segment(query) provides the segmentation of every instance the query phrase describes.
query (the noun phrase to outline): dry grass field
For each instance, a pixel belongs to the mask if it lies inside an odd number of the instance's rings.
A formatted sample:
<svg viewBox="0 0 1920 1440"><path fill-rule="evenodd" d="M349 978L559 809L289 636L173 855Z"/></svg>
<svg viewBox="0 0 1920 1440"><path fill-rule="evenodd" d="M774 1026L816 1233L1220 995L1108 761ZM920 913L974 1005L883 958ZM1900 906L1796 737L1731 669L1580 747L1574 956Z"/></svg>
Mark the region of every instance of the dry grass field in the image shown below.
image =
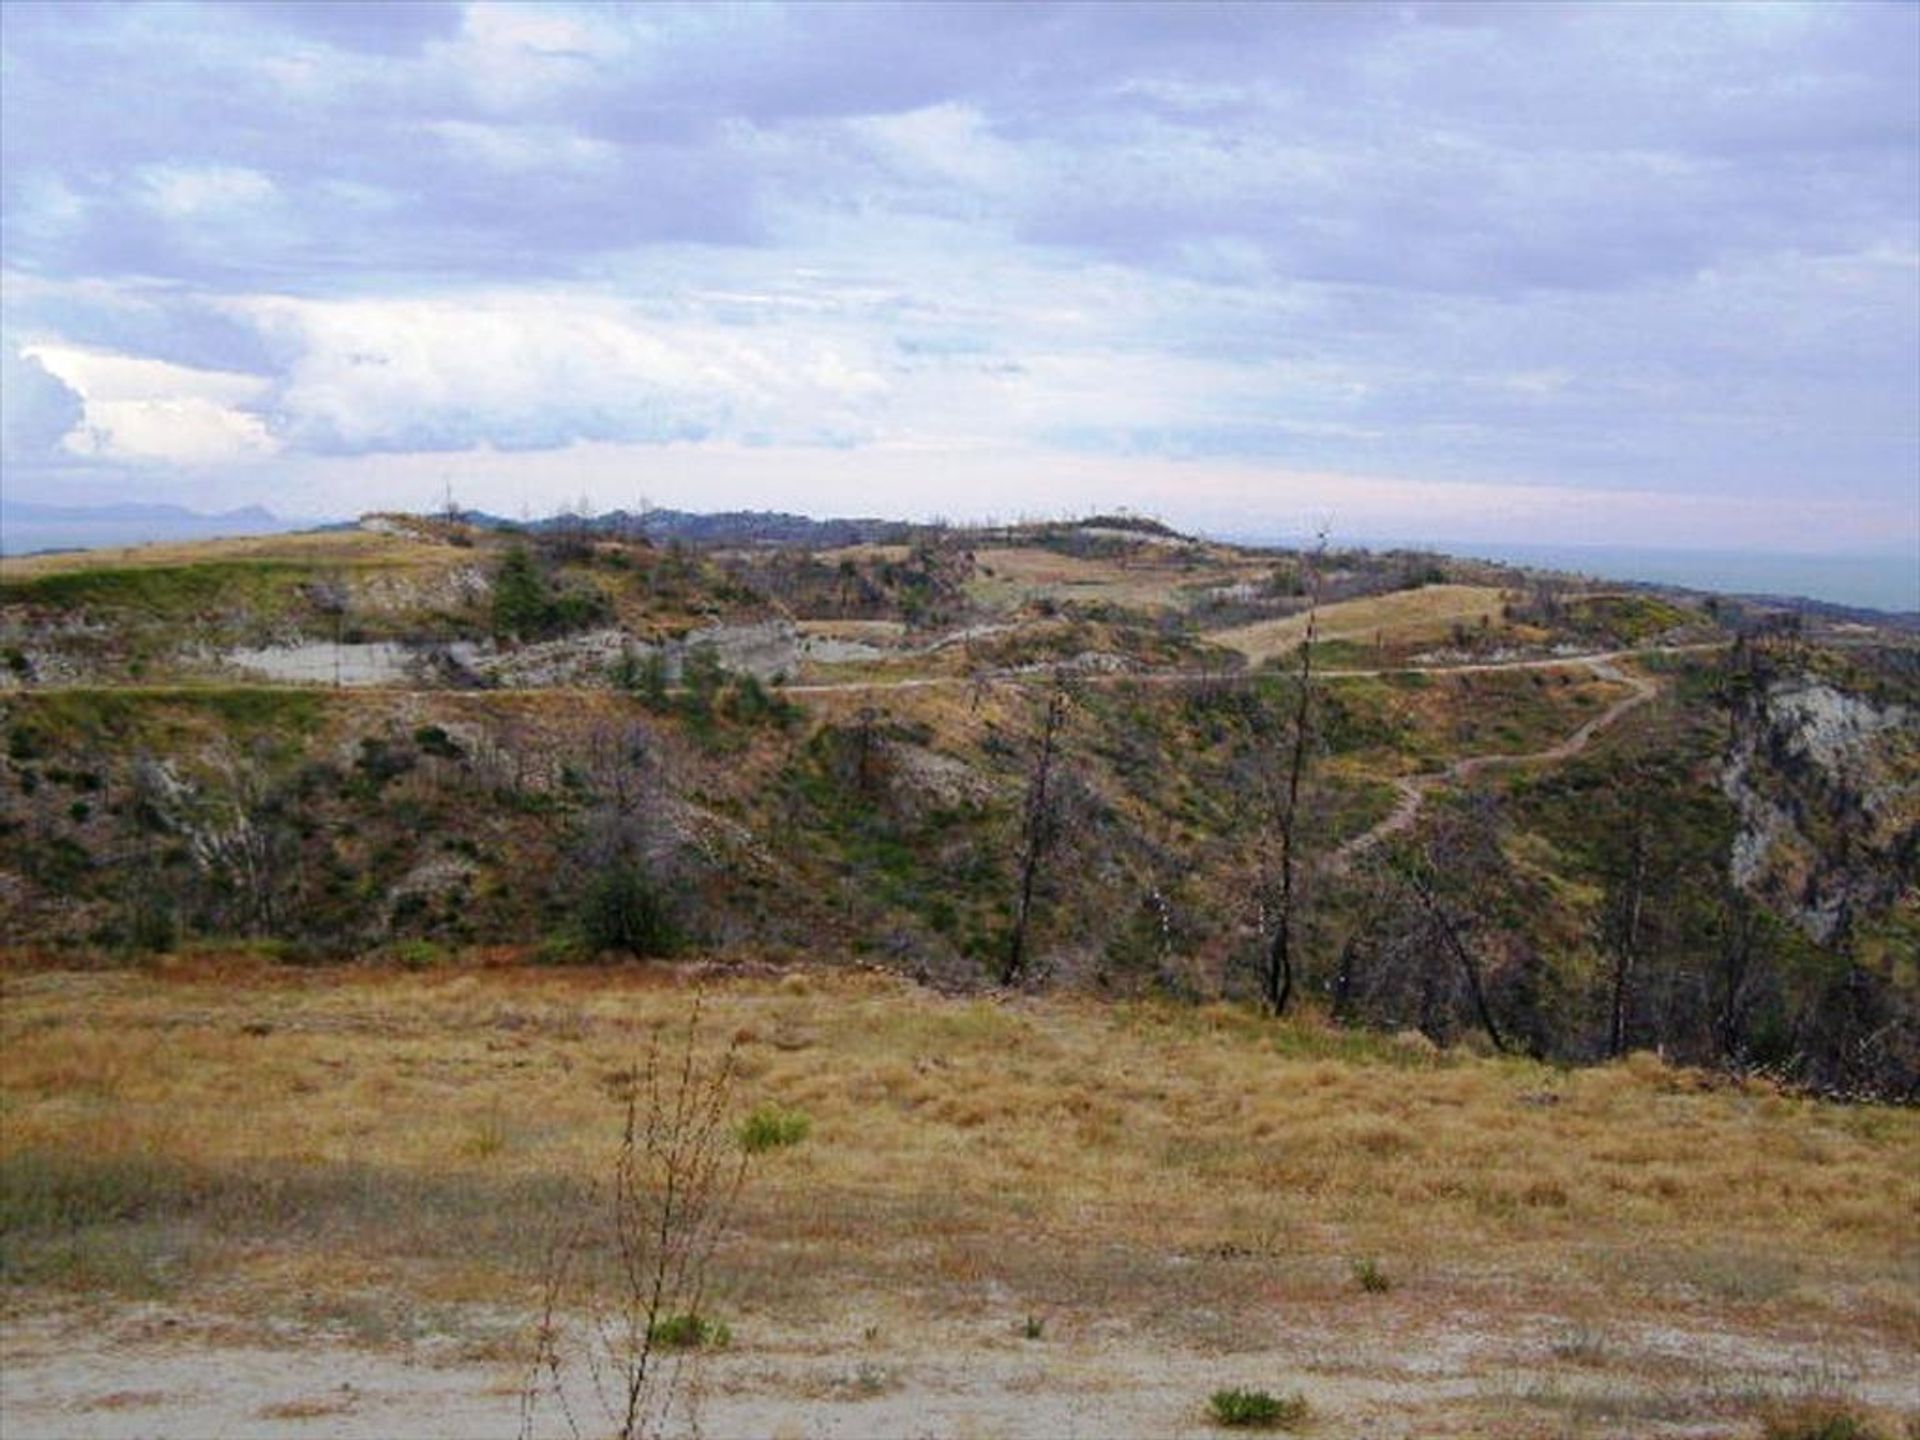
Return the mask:
<svg viewBox="0 0 1920 1440"><path fill-rule="evenodd" d="M164 568L215 563L244 563L352 569L377 568L438 568L471 561L471 556L445 545L425 543L411 535L364 530L350 530L191 540L0 558L0 580L19 581L45 576L103 570Z"/></svg>
<svg viewBox="0 0 1920 1440"><path fill-rule="evenodd" d="M976 552L978 569L968 588L975 600L992 608L1014 606L1039 598L1109 604L1137 610L1184 609L1189 602L1188 588L1197 584L1228 585L1240 581L1257 582L1271 573L1272 560L1242 556L1221 547L1172 547L1144 545L1123 555L1099 558L1079 557L1036 546L983 547Z"/></svg>
<svg viewBox="0 0 1920 1440"><path fill-rule="evenodd" d="M1388 642L1423 642L1440 640L1456 624L1475 625L1499 620L1505 592L1493 587L1434 583L1418 588L1325 605L1318 611L1317 634L1322 641L1347 640L1370 642L1377 636ZM1298 645L1305 637L1308 616L1300 614L1214 632L1208 637L1213 643L1240 652L1254 665L1284 654Z"/></svg>
<svg viewBox="0 0 1920 1440"><path fill-rule="evenodd" d="M736 1109L772 1102L811 1118L805 1142L759 1156L715 1262L713 1306L734 1337L701 1368L700 1413L708 1435L1156 1435L1205 1432L1208 1394L1234 1384L1305 1396L1314 1435L1753 1435L1853 1433L1782 1429L1782 1406L1847 1407L1894 1437L1920 1412L1920 1115L1894 1108L1832 1105L1633 1058L1605 1069L1564 1070L1332 1029L1310 1015L1277 1025L1245 1010L1053 997L948 998L869 973L743 974L693 967L545 970L477 960L465 968L288 970L241 959L178 958L143 972L7 971L0 999L0 1252L6 1279L5 1430L17 1434L515 1434L517 1381L549 1241L609 1165L619 1117L614 1095L653 1036L680 1027L699 992L703 1048L736 1055Z"/></svg>

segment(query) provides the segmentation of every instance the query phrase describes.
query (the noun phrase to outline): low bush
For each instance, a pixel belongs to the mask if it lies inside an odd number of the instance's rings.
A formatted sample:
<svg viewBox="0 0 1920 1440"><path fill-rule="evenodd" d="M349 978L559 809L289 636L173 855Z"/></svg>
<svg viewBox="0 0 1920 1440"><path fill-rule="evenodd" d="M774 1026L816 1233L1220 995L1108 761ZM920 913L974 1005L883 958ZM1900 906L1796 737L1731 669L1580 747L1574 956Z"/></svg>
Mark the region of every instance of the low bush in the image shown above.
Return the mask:
<svg viewBox="0 0 1920 1440"><path fill-rule="evenodd" d="M804 1112L784 1109L769 1103L756 1108L740 1125L737 1134L742 1147L749 1153L757 1153L798 1144L810 1134L811 1120Z"/></svg>
<svg viewBox="0 0 1920 1440"><path fill-rule="evenodd" d="M1277 1397L1264 1390L1233 1388L1216 1391L1210 1399L1210 1414L1218 1425L1235 1428L1292 1430L1302 1424L1308 1416L1309 1406L1304 1396L1298 1393L1284 1397Z"/></svg>
<svg viewBox="0 0 1920 1440"><path fill-rule="evenodd" d="M611 864L590 879L580 898L578 916L581 938L588 949L595 953L624 952L641 958L670 955L680 944L681 936L669 897L663 888L633 864Z"/></svg>
<svg viewBox="0 0 1920 1440"><path fill-rule="evenodd" d="M653 1345L667 1349L694 1349L723 1348L731 1343L731 1330L725 1323L691 1312L662 1316L649 1327L648 1338Z"/></svg>
<svg viewBox="0 0 1920 1440"><path fill-rule="evenodd" d="M1352 1262L1352 1270L1356 1283L1363 1292L1372 1294L1387 1293L1392 1287L1392 1281L1378 1261L1372 1258L1364 1258Z"/></svg>

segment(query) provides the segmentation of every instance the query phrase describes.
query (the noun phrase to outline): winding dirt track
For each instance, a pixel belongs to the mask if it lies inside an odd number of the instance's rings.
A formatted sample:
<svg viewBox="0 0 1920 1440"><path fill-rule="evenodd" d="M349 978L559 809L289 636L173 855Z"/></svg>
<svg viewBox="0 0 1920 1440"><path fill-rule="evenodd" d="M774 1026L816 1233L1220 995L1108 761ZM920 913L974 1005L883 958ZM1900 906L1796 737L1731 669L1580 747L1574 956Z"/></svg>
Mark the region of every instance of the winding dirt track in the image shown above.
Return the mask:
<svg viewBox="0 0 1920 1440"><path fill-rule="evenodd" d="M1443 675L1560 669L1585 665L1604 678L1640 685L1641 681L1612 669L1614 662L1652 655L1670 655L1723 649L1728 642L1714 641L1683 645L1634 648L1523 659L1443 665L1412 665L1392 667L1315 669L1314 676L1320 680L1375 678L1409 674ZM983 683L989 684L1050 681L1055 672L1046 666L1027 671L997 671L978 676L949 675L877 680L790 684L779 687L779 693L793 698L878 691L968 687ZM1255 672L1243 670L1200 670L1139 671L1120 669L1105 671L1071 672L1074 684L1183 685L1230 682L1252 678Z"/></svg>
<svg viewBox="0 0 1920 1440"><path fill-rule="evenodd" d="M1494 753L1459 758L1437 773L1394 779L1400 799L1386 818L1340 847L1331 858L1338 869L1413 825L1428 794L1439 786L1463 781L1484 770L1562 762L1583 752L1591 740L1658 693L1656 682L1619 670L1614 662L1652 655L1667 655L1723 649L1727 642L1717 641L1525 659L1445 665L1316 670L1319 680L1374 678L1407 674L1448 675L1587 667L1597 678L1630 684L1635 691L1586 723L1561 742L1545 750L1517 755ZM997 672L975 676L939 676L784 685L777 693L793 698L1050 681L1054 671L1037 670L1030 672ZM1075 684L1187 685L1228 683L1250 677L1249 671L1148 671L1116 670L1075 674ZM423 686L353 686L354 694L423 693ZM607 693L596 687L542 687L550 692ZM252 688L311 691L322 686L271 684ZM113 689L169 691L191 687L141 685ZM454 694L490 694L498 692L436 692Z"/></svg>
<svg viewBox="0 0 1920 1440"><path fill-rule="evenodd" d="M1412 827L1429 792L1442 785L1459 783L1484 770L1563 762L1583 752L1591 741L1632 710L1652 699L1659 691L1655 681L1619 670L1612 662L1617 656L1590 657L1586 662L1597 679L1628 683L1634 691L1585 723L1564 740L1545 750L1518 755L1497 753L1462 757L1433 774L1398 778L1393 782L1401 797L1391 813L1373 827L1343 844L1334 854L1335 867L1343 867L1389 838Z"/></svg>

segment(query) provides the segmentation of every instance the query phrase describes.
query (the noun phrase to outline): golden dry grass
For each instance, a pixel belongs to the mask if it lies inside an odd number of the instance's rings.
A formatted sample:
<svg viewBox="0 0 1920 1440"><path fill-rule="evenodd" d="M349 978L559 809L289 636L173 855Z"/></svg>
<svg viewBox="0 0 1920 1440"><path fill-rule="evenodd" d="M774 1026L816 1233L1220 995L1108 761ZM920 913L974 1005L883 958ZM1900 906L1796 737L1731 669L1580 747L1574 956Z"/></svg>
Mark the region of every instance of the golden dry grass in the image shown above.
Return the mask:
<svg viewBox="0 0 1920 1440"><path fill-rule="evenodd" d="M232 562L267 562L326 568L436 568L471 562L473 553L403 535L354 530L165 542L52 554L0 558L0 579L12 581L99 569L151 568Z"/></svg>
<svg viewBox="0 0 1920 1440"><path fill-rule="evenodd" d="M1325 605L1319 609L1317 631L1320 640L1373 640L1377 635L1386 643L1419 643L1443 638L1454 624L1478 624L1483 618L1497 622L1506 593L1493 587L1452 584L1439 584ZM1297 646L1305 636L1307 616L1300 614L1214 632L1207 637L1215 644L1238 651L1256 664L1283 654Z"/></svg>
<svg viewBox="0 0 1920 1440"><path fill-rule="evenodd" d="M1612 1067L1564 1073L1521 1062L1433 1056L1421 1045L1345 1035L1305 1021L1278 1027L1240 1009L1108 1005L1066 997L1002 1002L940 998L881 976L828 975L718 984L705 995L708 1040L739 1042L744 1104L770 1099L813 1115L816 1141L770 1181L776 1192L844 1191L986 1203L1016 1193L1030 1213L1090 1221L1096 1234L1199 1245L1230 1241L1263 1206L1371 1239L1404 1255L1439 1260L1473 1236L1505 1243L1679 1241L1704 1234L1727 1246L1750 1242L1820 1262L1907 1258L1920 1201L1920 1118L1901 1110L1838 1107L1668 1069L1645 1055ZM215 975L19 974L6 982L0 1068L8 1151L129 1149L212 1167L246 1161L343 1162L426 1171L592 1174L609 1138L608 1084L648 1034L686 1014L690 990L654 972L472 971L423 976L355 971L308 974L261 969Z"/></svg>
<svg viewBox="0 0 1920 1440"><path fill-rule="evenodd" d="M1665 1066L1651 1056L1577 1072L1332 1030L1311 1017L1276 1025L1244 1009L1043 998L943 998L884 975L821 973L704 981L706 1054L737 1047L740 1110L772 1102L812 1118L806 1143L762 1158L722 1268L733 1314L784 1328L830 1325L856 1305L905 1328L944 1315L1045 1313L1056 1328L1119 1326L1161 1345L1232 1354L1269 1319L1412 1336L1451 1314L1523 1336L1670 1326L1909 1353L1920 1341L1915 1215L1920 1212L1920 1117L1908 1110L1833 1105ZM174 1287L384 1340L396 1294L415 1307L531 1304L544 1227L606 1169L616 1125L615 1094L652 1036L685 1021L695 971L293 971L197 962L150 974L11 973L0 996L0 1173L14 1178L54 1154L81 1185L89 1172L168 1175L170 1224L192 1226L197 1205L218 1221L171 1262ZM146 1292L104 1256L75 1271L33 1270L34 1284ZM1377 1261L1393 1290L1360 1301L1353 1276L1357 1261Z"/></svg>
<svg viewBox="0 0 1920 1440"><path fill-rule="evenodd" d="M1197 570L1189 561L1189 550L1144 544L1124 554L1108 558L1082 558L1031 545L976 550L977 572L967 588L975 600L996 608L1040 598L1104 603L1134 609L1184 608L1183 589L1199 583L1226 585L1242 580L1262 580L1271 572L1272 559L1261 561L1216 547L1203 547L1209 567Z"/></svg>

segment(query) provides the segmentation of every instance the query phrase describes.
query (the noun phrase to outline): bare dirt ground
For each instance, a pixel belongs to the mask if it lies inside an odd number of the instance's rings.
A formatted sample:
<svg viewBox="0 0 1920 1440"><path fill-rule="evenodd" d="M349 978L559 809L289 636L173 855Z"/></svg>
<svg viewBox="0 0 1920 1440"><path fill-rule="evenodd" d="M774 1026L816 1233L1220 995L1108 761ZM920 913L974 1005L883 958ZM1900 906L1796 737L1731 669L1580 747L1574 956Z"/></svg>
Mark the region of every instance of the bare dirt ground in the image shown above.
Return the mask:
<svg viewBox="0 0 1920 1440"><path fill-rule="evenodd" d="M1243 1349L1181 1349L1151 1344L1120 1326L1049 1329L1032 1341L1004 1323L959 1319L938 1325L874 1318L887 1307L854 1307L840 1324L805 1330L759 1329L686 1369L670 1434L822 1440L902 1440L934 1437L1134 1440L1222 1433L1207 1420L1203 1398L1218 1388L1249 1386L1309 1396L1315 1435L1364 1437L1729 1436L1753 1433L1738 1415L1758 1402L1826 1392L1841 1383L1852 1397L1894 1413L1920 1410L1913 1355L1819 1334L1761 1336L1711 1324L1578 1326L1551 1312L1426 1313L1422 1303L1386 1298L1363 1321L1279 1306ZM521 1435L524 1371L504 1357L480 1358L453 1341L372 1350L293 1331L262 1344L255 1330L152 1306L49 1309L9 1320L4 1347L4 1428L11 1440L333 1437L489 1440ZM533 1435L567 1435L565 1419L554 1408L536 1409ZM590 1403L581 1428L596 1435Z"/></svg>

